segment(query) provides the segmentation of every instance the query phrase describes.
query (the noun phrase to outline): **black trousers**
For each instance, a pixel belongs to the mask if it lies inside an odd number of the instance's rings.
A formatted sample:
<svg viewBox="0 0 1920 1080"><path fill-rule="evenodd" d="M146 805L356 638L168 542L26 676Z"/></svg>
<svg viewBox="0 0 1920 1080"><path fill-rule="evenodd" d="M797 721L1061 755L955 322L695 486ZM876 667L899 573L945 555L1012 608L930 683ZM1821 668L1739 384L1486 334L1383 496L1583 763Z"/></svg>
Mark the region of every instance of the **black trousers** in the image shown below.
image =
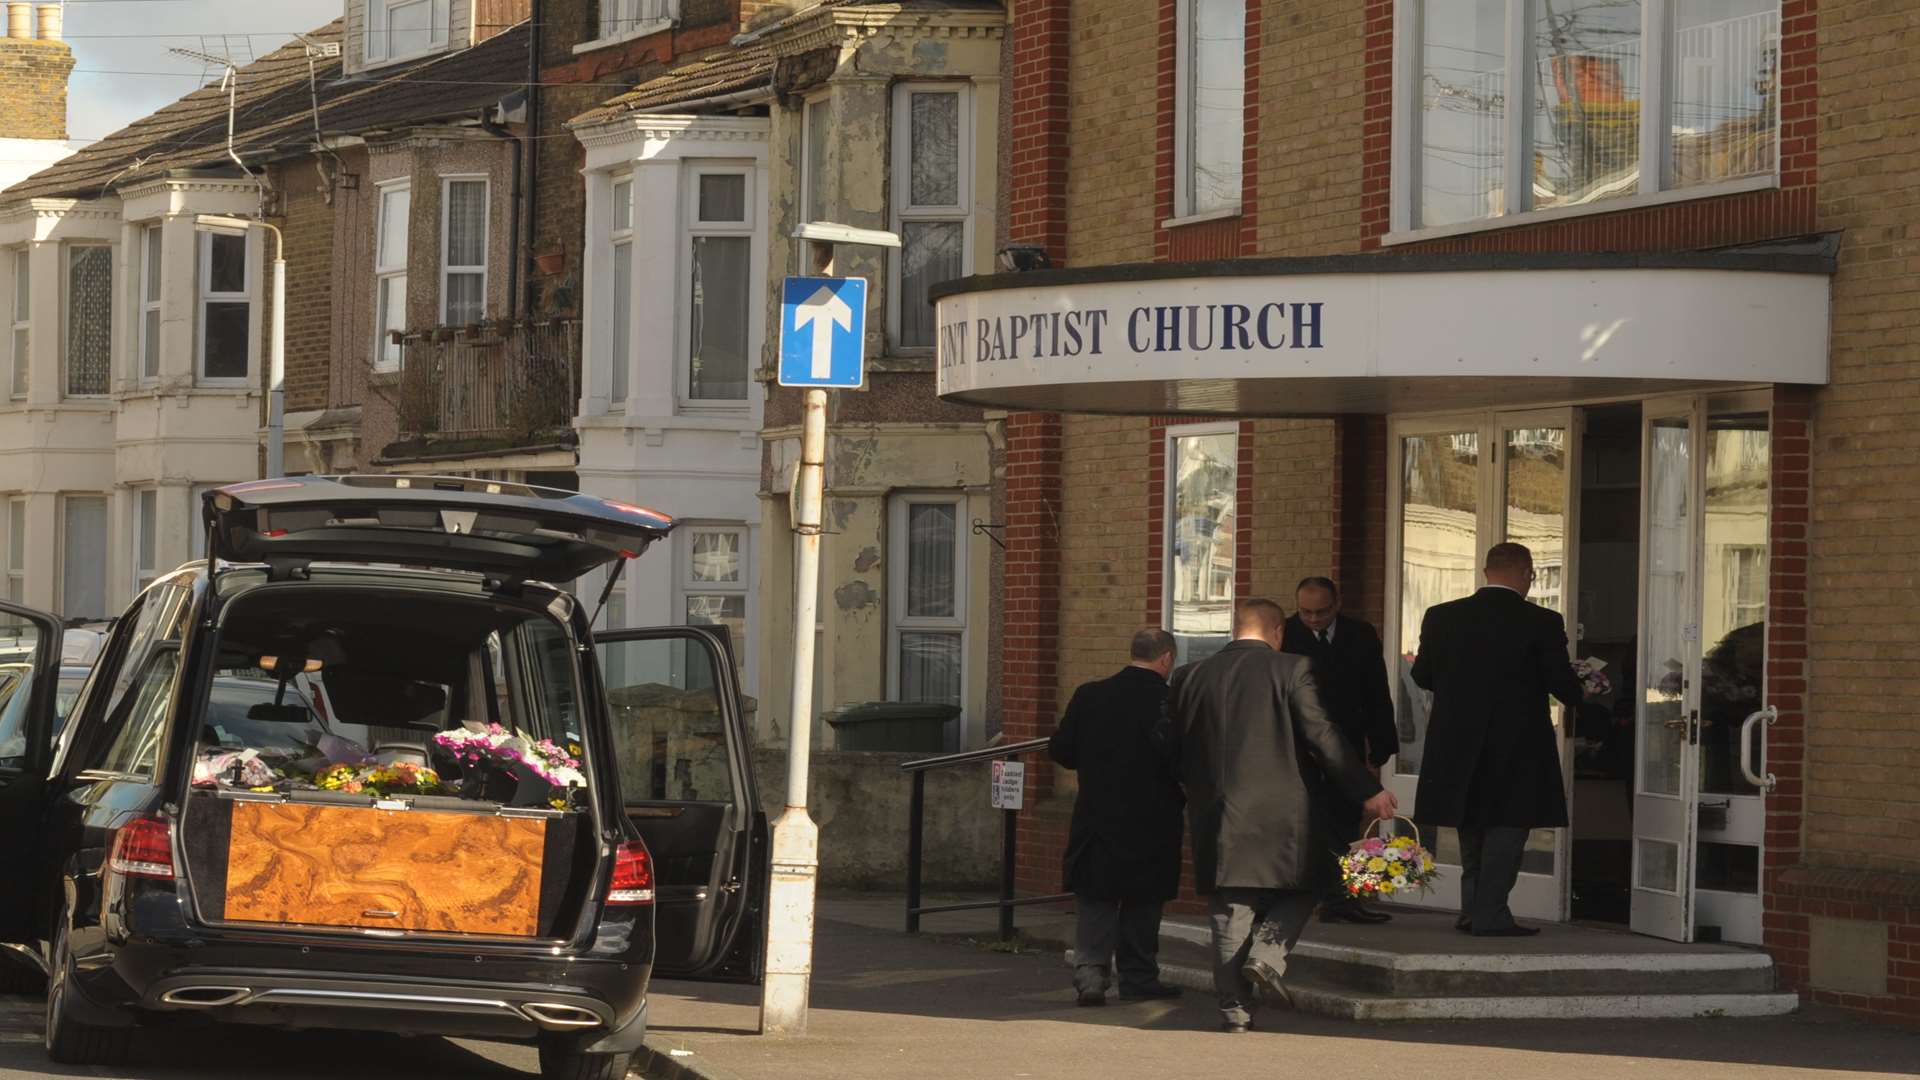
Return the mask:
<svg viewBox="0 0 1920 1080"><path fill-rule="evenodd" d="M1078 993L1103 993L1110 983L1109 970L1117 970L1122 992L1151 987L1159 982L1157 956L1163 904L1159 903L1095 900L1084 895L1077 897L1077 915L1074 982Z"/></svg>
<svg viewBox="0 0 1920 1080"><path fill-rule="evenodd" d="M1516 925L1507 901L1517 880L1530 829L1502 826L1474 827L1463 826L1458 829L1462 862L1462 917L1476 933L1504 929Z"/></svg>

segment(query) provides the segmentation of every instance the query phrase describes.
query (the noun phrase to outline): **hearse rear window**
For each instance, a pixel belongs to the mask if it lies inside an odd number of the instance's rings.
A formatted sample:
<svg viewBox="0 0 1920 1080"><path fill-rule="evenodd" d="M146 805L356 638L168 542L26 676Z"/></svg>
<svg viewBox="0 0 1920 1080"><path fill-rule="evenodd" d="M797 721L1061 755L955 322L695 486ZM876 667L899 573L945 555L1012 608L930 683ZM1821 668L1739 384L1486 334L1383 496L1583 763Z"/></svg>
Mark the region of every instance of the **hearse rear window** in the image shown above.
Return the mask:
<svg viewBox="0 0 1920 1080"><path fill-rule="evenodd" d="M284 793L329 792L379 799L440 794L527 808L580 809L587 786L568 633L549 616L473 597L302 587L262 590L235 598L219 632L219 666L202 705L193 783L198 787Z"/></svg>

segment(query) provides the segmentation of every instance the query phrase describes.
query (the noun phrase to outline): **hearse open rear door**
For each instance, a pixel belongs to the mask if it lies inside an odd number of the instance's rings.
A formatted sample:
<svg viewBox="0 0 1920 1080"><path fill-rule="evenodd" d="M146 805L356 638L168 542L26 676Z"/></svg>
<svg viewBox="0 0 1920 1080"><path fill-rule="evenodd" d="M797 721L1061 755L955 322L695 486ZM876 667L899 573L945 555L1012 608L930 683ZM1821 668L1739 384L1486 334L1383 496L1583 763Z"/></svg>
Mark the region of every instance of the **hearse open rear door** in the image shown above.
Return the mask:
<svg viewBox="0 0 1920 1080"><path fill-rule="evenodd" d="M0 958L0 983L18 983L16 965L23 970L32 960L36 901L42 898L40 884L42 817L46 780L52 753L54 706L63 633L52 615L12 603L0 602L0 835L8 839L3 851L10 870L8 887L0 890L0 946L21 955Z"/></svg>
<svg viewBox="0 0 1920 1080"><path fill-rule="evenodd" d="M656 882L656 975L674 978L757 983L761 978L769 852L768 827L754 784L747 731L730 643L723 627L688 627L608 631L595 635L596 652L608 704L623 800L653 859Z"/></svg>

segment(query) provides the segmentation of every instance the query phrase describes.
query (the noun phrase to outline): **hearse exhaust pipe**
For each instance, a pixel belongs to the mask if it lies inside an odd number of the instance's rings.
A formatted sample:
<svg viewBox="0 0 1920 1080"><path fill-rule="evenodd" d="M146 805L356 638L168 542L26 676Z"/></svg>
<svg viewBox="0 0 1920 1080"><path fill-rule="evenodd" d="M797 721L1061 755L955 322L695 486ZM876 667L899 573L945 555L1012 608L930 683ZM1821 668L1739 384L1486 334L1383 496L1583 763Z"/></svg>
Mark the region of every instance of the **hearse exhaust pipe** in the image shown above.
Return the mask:
<svg viewBox="0 0 1920 1080"><path fill-rule="evenodd" d="M556 1030L577 1029L598 1026L602 1023L601 1018L590 1010L569 1004L536 1002L523 1004L520 1009L531 1019L542 1027Z"/></svg>
<svg viewBox="0 0 1920 1080"><path fill-rule="evenodd" d="M166 1004L182 1007L213 1008L237 1004L251 995L251 988L218 986L191 986L170 990L161 995L160 1001Z"/></svg>

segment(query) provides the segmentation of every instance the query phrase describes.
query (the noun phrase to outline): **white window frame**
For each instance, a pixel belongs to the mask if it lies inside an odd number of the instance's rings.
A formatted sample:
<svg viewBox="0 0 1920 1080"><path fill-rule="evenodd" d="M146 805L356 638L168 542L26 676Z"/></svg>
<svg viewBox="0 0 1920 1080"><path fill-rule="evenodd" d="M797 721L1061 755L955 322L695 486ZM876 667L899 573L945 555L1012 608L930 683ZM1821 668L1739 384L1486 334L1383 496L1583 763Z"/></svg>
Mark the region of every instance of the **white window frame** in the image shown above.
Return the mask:
<svg viewBox="0 0 1920 1080"><path fill-rule="evenodd" d="M440 276L439 314L441 326L449 325L449 279L455 275L479 275L482 317L485 318L489 280L487 263L491 245L491 178L485 174L446 174L441 177L441 212L439 248ZM479 264L450 265L451 241L450 190L455 183L480 183L483 188L481 225L483 230L480 247L482 259Z"/></svg>
<svg viewBox="0 0 1920 1080"><path fill-rule="evenodd" d="M831 92L805 99L801 107L802 123L800 184L801 194L799 213L803 220L810 215L816 195L822 195L822 213L828 213L822 193L815 191L814 168L817 163L813 161L812 136L815 123L830 125ZM825 176L823 171L819 186L824 187Z"/></svg>
<svg viewBox="0 0 1920 1080"><path fill-rule="evenodd" d="M197 332L195 354L195 379L199 386L248 386L256 366L255 361L258 348L257 335L252 333L256 268L253 242L250 232L237 234L242 243L243 259L243 290L236 292L216 292L211 288L212 256L214 230L198 230L198 295L196 301ZM242 303L247 306L249 330L246 343L246 374L235 377L212 377L207 374L207 309L213 303Z"/></svg>
<svg viewBox="0 0 1920 1080"><path fill-rule="evenodd" d="M403 347L392 343L387 337L383 307L390 282L398 279L402 284L401 328L406 330L410 285L407 256L411 248L411 182L401 178L376 184L374 249L375 271L373 370L377 372L394 372L400 370L404 357ZM389 223L387 216L388 196L403 194L408 195L408 212L403 227L407 241L402 246L401 260L397 264L381 263L380 258L384 249Z"/></svg>
<svg viewBox="0 0 1920 1080"><path fill-rule="evenodd" d="M158 575L160 542L159 525L160 489L154 485L130 488L131 549L129 553L134 595L140 594ZM154 556L152 565L142 566L141 561L142 530L151 530ZM142 505L149 497L152 503L150 510Z"/></svg>
<svg viewBox="0 0 1920 1080"><path fill-rule="evenodd" d="M739 522L681 523L676 528L679 540L676 558L675 622L690 623L687 603L692 595L741 596L743 617L748 631L732 642L738 667L743 672L748 671L747 656L750 650L753 598L751 586L753 582L751 536L747 526ZM703 533L729 534L738 538L740 577L738 582L704 582L695 580L692 565L695 535Z"/></svg>
<svg viewBox="0 0 1920 1080"><path fill-rule="evenodd" d="M24 603L26 567L25 551L28 520L28 499L24 496L12 496L7 499L6 532L3 537L6 546L5 581L6 594L14 603Z"/></svg>
<svg viewBox="0 0 1920 1080"><path fill-rule="evenodd" d="M963 491L896 492L889 501L887 557L888 587L887 699L901 699L901 640L909 633L941 632L956 633L959 638L961 713L956 730L965 733L971 664L970 649L971 632L968 615L968 495ZM946 617L914 616L907 615L909 559L909 508L916 505L944 505L953 507L955 536L954 615Z"/></svg>
<svg viewBox="0 0 1920 1080"><path fill-rule="evenodd" d="M574 45L573 51L576 55L618 43L652 35L677 24L679 17L679 0L599 0L599 15L596 38Z"/></svg>
<svg viewBox="0 0 1920 1080"><path fill-rule="evenodd" d="M962 234L962 276L972 274L974 252L973 181L975 145L974 105L971 82L903 82L895 85L892 101L892 154L891 229L902 236L904 224L923 222L959 222ZM919 205L910 203L911 167L911 119L910 94L928 92L955 92L959 94L956 203L949 205ZM902 251L893 251L888 258L888 343L890 352L900 355L931 355L938 342L913 346L900 346L903 267Z"/></svg>
<svg viewBox="0 0 1920 1080"><path fill-rule="evenodd" d="M609 250L608 273L610 302L609 325L615 329L610 333L607 360L609 367L608 396L609 408L623 410L633 390L633 360L635 352L637 299L633 279L636 232L634 228L636 175L630 171L612 174L609 179ZM614 271L621 249L626 251L629 259L628 294L623 298L613 293L618 277ZM619 224L620 192L625 187L626 225ZM625 326L613 327L623 306L626 313Z"/></svg>
<svg viewBox="0 0 1920 1080"><path fill-rule="evenodd" d="M367 64L380 64L397 62L442 51L447 47L451 32L451 3L447 0L365 0L364 56ZM387 46L392 8L405 6L414 2L428 3L431 7L430 18L429 44L424 48L405 53L390 54Z"/></svg>
<svg viewBox="0 0 1920 1080"><path fill-rule="evenodd" d="M1174 164L1172 218L1162 223L1162 228L1237 216L1243 212L1244 186L1233 205L1202 210L1196 207L1193 188L1192 142L1194 134L1193 51L1194 0L1176 0L1176 38L1174 80ZM1246 149L1244 131L1246 121L1244 91L1246 76L1246 52L1244 38L1241 56L1243 94L1242 99L1240 158L1244 176ZM1243 28L1246 8L1242 3Z"/></svg>
<svg viewBox="0 0 1920 1080"><path fill-rule="evenodd" d="M1642 81L1638 138L1639 192L1582 204L1536 209L1532 207L1531 56L1528 27L1529 4L1513 0L1507 6L1505 148L1503 191L1508 193L1506 213L1455 224L1427 227L1418 224L1422 39L1421 0L1395 0L1393 61L1389 231L1381 240L1388 245L1523 226L1539 222L1690 201L1780 187L1781 156L1777 143L1771 172L1687 187L1670 187L1671 139L1669 109L1673 73L1668 49L1673 39L1673 0L1642 0Z"/></svg>
<svg viewBox="0 0 1920 1080"><path fill-rule="evenodd" d="M691 345L692 329L692 246L695 238L712 236L745 238L749 241L748 288L751 293L755 262L751 252L751 239L755 230L755 167L752 163L718 162L688 162L685 168L686 196L678 249L686 260L678 268L677 371L677 396L682 410L689 412L713 411L736 412L748 408L751 397L755 358L748 352L746 388L740 398L693 398ZM699 220L701 177L709 175L739 175L744 179L743 216L733 223Z"/></svg>
<svg viewBox="0 0 1920 1080"><path fill-rule="evenodd" d="M14 279L11 283L9 302L11 307L10 328L7 345L10 356L9 385L11 398L17 400L26 397L30 388L30 370L32 331L31 320L31 248L24 245L9 249ZM19 332L25 330L27 335L24 350L18 347L20 340ZM27 291L23 298L21 291L23 285Z"/></svg>
<svg viewBox="0 0 1920 1080"><path fill-rule="evenodd" d="M158 380L161 361L158 326L150 341L147 326L149 313L158 313L162 307L160 297L164 271L159 275L153 272L154 248L158 247L160 258L164 260L164 240L162 222L145 222L140 226L141 243L138 282L138 320L136 327L135 377L139 383L149 384ZM148 371L147 352L150 346L154 352L153 371Z"/></svg>
<svg viewBox="0 0 1920 1080"><path fill-rule="evenodd" d="M1163 491L1161 536L1162 562L1160 607L1161 611L1160 626L1174 634L1172 625L1176 560L1174 531L1178 524L1175 512L1177 496L1176 448L1178 439L1227 434L1235 438L1235 498L1234 517L1236 533L1228 602L1230 609L1240 601L1238 580L1240 568L1236 534L1241 526L1240 515L1250 509L1239 504L1239 421L1214 423L1175 424L1166 426L1160 451L1162 457Z"/></svg>

